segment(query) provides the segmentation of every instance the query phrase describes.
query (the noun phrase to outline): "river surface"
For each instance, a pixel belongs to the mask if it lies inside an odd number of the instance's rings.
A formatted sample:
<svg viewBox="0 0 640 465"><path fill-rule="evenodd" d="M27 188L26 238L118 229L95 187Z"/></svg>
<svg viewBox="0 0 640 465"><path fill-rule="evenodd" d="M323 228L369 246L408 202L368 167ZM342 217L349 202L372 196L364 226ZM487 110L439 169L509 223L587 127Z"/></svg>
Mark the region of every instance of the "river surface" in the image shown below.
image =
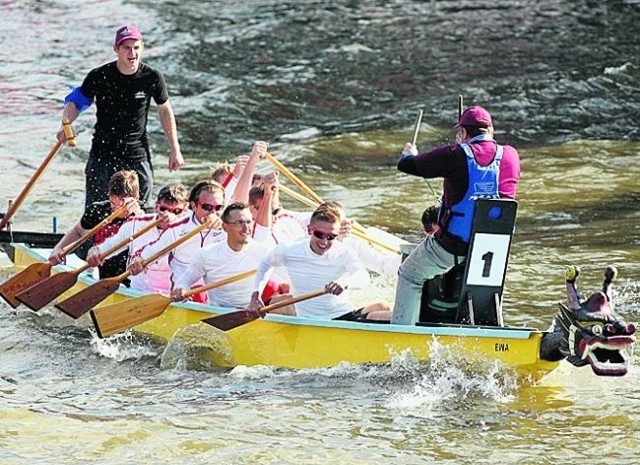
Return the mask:
<svg viewBox="0 0 640 465"><path fill-rule="evenodd" d="M136 23L147 39L146 60L166 73L187 166L176 174L168 174L165 142L153 110L149 121L158 186L174 178L189 184L208 175L210 165L249 151L253 140L269 140L271 152L321 196L342 202L351 216L414 242L420 235L419 215L441 189L441 181L412 178L395 171L396 155L411 136L416 113L425 110L418 145L422 149L453 140L459 94L467 105L482 104L493 113L497 140L518 147L522 162L518 219L505 290L505 323L546 328L564 294L563 267L574 262L583 268L583 292L599 289L606 264L620 268L616 309L630 321L639 321L640 137L640 3L636 0L404 1L64 1L0 1L0 174L2 207L21 190L54 143L67 86L79 84L88 70L115 57L110 45L117 26ZM522 385L505 373L476 373L435 360L426 367L401 356L388 367L355 367L294 371L262 367L199 371L184 363L169 369L160 364L164 348L127 335L100 342L83 321L74 323L51 308L37 314L0 305L0 464L158 463L329 464L520 463L570 464L578 462L636 464L640 462L640 374L637 354L627 377L607 379L565 364L536 386ZM77 121L78 148L63 148L15 217L15 229L48 231L55 215L62 231L78 220L83 199L83 169L90 145L94 114L91 109ZM380 282L372 294L392 298L393 282ZM4 259L1 280L16 272Z"/></svg>

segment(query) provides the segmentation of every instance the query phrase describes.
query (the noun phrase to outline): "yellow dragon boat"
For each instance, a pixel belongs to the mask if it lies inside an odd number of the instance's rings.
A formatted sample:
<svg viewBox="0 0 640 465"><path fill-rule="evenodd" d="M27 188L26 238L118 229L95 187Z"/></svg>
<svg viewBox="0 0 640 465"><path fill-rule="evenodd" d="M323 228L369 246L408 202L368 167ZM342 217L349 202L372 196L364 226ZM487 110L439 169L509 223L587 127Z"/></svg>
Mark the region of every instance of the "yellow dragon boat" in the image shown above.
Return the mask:
<svg viewBox="0 0 640 465"><path fill-rule="evenodd" d="M482 361L499 364L534 382L556 368L564 358L577 367L590 365L595 374L603 376L622 376L626 373L635 343L635 325L626 323L614 312L609 287L617 272L611 267L606 268L603 289L580 301L576 286L579 270L576 266L568 270L566 281L570 308L561 304L552 331L504 326L502 318L502 294L517 205L514 201L479 200L460 295L456 324L411 322L400 324L373 323L310 319L266 313L262 319L237 310L187 302L176 303L160 295L147 296L116 283L105 298L96 299L91 315L99 337L117 332L101 329L97 316L102 306L111 320L128 319L127 325L109 324L113 327L129 328L165 343L186 328L199 327L202 340L210 336L216 340L215 348L202 352L216 365L223 367L263 365L291 368L331 367L345 362L355 364L388 363L396 356L408 353L418 361L427 361L437 349L476 364ZM96 281L87 271L79 272L83 262L71 255L68 265L57 265L50 270L53 274L79 270L64 293L50 295L58 299L56 306L64 310L63 301L83 290L109 280ZM3 247L18 268L46 262L48 250L12 243ZM16 277L0 284L0 295L15 307L20 304L7 299ZM144 303L159 299L164 303L158 311L143 311ZM82 294L88 294L84 302L92 301L93 287Z"/></svg>
<svg viewBox="0 0 640 465"><path fill-rule="evenodd" d="M534 329L499 327L476 327L463 325L413 326L310 319L269 314L263 318L226 332L207 326L222 342L220 350L212 354L214 364L224 367L262 365L292 368L330 367L344 362L356 364L389 362L393 357L409 351L416 360L428 360L434 342L464 356L471 361L497 361L516 370L518 374L535 381L556 368L559 362L540 359L540 343L545 332ZM187 303L171 303L158 317L134 327L134 331L145 334L166 343L179 330L189 325L198 324L203 319L237 310ZM12 244L8 252L15 265L20 268L45 260L46 250L30 248L22 244ZM139 292L122 286L116 292L100 303L98 307L111 305L142 296ZM97 282L88 272L80 275L76 284L57 299L60 301ZM52 268L53 273L72 270L73 266L59 265Z"/></svg>

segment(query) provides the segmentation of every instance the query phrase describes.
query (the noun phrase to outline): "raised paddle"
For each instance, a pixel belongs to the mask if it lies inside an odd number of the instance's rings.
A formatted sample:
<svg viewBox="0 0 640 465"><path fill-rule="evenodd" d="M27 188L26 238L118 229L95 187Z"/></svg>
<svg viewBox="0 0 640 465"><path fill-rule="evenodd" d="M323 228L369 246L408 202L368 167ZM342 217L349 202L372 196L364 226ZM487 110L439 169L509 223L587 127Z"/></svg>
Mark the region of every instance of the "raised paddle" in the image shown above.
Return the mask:
<svg viewBox="0 0 640 465"><path fill-rule="evenodd" d="M416 120L412 139L412 145L416 145L419 132L422 120L423 114L423 110L419 110Z"/></svg>
<svg viewBox="0 0 640 465"><path fill-rule="evenodd" d="M352 231L354 235L368 242L373 245L375 245L392 252L399 253L398 249L392 246L390 246L371 237L367 234L365 229L360 224L354 223ZM320 205L316 202L307 198L287 187L282 185L278 188L283 192L302 203L315 209Z"/></svg>
<svg viewBox="0 0 640 465"><path fill-rule="evenodd" d="M423 110L419 110L416 119L412 138L411 143L416 146L420 128L421 126L423 114ZM436 202L440 203L441 199L434 190L430 183L429 183L428 179L424 179L427 185L434 197Z"/></svg>
<svg viewBox="0 0 640 465"><path fill-rule="evenodd" d="M13 308L17 308L22 301L16 296L50 276L52 267L51 262L43 262L33 263L3 283L0 287L0 296L10 304ZM63 257L74 250L81 244L87 240L96 232L125 212L128 207L127 203L116 210L101 222L78 239L65 247L64 247L59 256Z"/></svg>
<svg viewBox="0 0 640 465"><path fill-rule="evenodd" d="M57 297L75 285L80 274L93 266L85 264L80 267L72 271L65 271L54 275L34 285L16 296L18 300L26 305L36 312L51 302ZM117 244L110 248L100 255L100 259L105 259L131 242L159 225L162 220L158 219Z"/></svg>
<svg viewBox="0 0 640 465"><path fill-rule="evenodd" d="M20 207L25 199L41 176L47 168L54 157L60 149L63 143L58 140L42 162L39 167L29 180L21 192L12 203L10 207L3 217L0 220L0 231L9 223L13 216ZM69 133L68 145L75 146L75 139L73 135L73 131L68 120L66 118L63 122L63 127L66 137Z"/></svg>
<svg viewBox="0 0 640 465"><path fill-rule="evenodd" d="M212 317L206 318L200 321L224 331L230 330L255 320L276 309L299 302L320 296L325 294L329 291L323 290L314 291L297 297L290 298L274 304L260 308L256 313L250 312L243 310L228 313Z"/></svg>
<svg viewBox="0 0 640 465"><path fill-rule="evenodd" d="M280 186L280 189L302 202L315 208L320 204L324 203L323 199L307 186L269 153L267 151L266 158L288 178L293 183L309 196L312 200L306 199L303 201L304 196L302 196L289 189L284 186ZM395 253L399 253L398 249L371 238L366 232L363 226L357 223L353 223L354 234L370 242ZM315 207L308 202L316 202ZM417 127L419 127L419 123L417 123Z"/></svg>
<svg viewBox="0 0 640 465"><path fill-rule="evenodd" d="M61 302L55 304L55 307L75 319L79 318L96 305L115 292L118 288L120 283L126 279L132 272L128 270L117 276L103 279L91 285ZM147 259L143 261L144 268L159 258L193 237L209 226L208 223L203 223L198 227L171 244L167 246Z"/></svg>
<svg viewBox="0 0 640 465"><path fill-rule="evenodd" d="M267 160L271 163L290 180L293 184L297 186L305 193L311 198L318 203L323 203L323 200L314 192L303 182L281 163L271 154L267 152L266 155Z"/></svg>
<svg viewBox="0 0 640 465"><path fill-rule="evenodd" d="M133 299L123 302L90 310L90 314L99 338L104 338L133 327L157 317L163 313L173 300L169 297L158 294L154 294ZM257 270L251 270L246 272L223 279L189 290L184 293L185 298L203 292L245 279L255 274Z"/></svg>

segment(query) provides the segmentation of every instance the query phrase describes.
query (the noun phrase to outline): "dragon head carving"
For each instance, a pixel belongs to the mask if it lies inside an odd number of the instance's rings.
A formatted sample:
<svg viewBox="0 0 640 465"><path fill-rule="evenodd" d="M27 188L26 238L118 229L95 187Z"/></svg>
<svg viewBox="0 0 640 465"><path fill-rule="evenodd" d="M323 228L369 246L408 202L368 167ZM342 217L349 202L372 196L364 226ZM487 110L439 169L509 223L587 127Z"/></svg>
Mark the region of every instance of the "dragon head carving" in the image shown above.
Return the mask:
<svg viewBox="0 0 640 465"><path fill-rule="evenodd" d="M589 364L596 375L603 376L622 376L626 374L636 340L636 326L632 323L627 323L614 312L611 285L618 273L614 267L606 267L603 290L592 293L586 300L581 300L577 288L576 283L580 270L577 266L572 266L567 269L566 276L567 294L570 307L560 303L560 310L554 321L553 330L563 333L558 350L573 365L579 367Z"/></svg>

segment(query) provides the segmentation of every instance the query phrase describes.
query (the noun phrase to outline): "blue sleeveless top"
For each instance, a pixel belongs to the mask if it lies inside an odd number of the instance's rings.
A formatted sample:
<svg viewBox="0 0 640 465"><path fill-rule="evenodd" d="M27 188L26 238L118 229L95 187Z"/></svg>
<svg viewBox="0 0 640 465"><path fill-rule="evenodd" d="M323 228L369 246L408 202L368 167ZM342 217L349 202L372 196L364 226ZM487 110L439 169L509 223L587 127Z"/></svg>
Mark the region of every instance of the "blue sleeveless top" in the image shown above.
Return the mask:
<svg viewBox="0 0 640 465"><path fill-rule="evenodd" d="M469 145L476 141L487 140L494 140L488 136L483 134L470 139L467 143L459 144L466 154L468 170L468 189L461 201L450 207L446 228L447 232L468 243L470 239L475 208L475 201L480 198L499 198L499 167L503 152L503 147L498 144L494 158L488 166L479 166Z"/></svg>

